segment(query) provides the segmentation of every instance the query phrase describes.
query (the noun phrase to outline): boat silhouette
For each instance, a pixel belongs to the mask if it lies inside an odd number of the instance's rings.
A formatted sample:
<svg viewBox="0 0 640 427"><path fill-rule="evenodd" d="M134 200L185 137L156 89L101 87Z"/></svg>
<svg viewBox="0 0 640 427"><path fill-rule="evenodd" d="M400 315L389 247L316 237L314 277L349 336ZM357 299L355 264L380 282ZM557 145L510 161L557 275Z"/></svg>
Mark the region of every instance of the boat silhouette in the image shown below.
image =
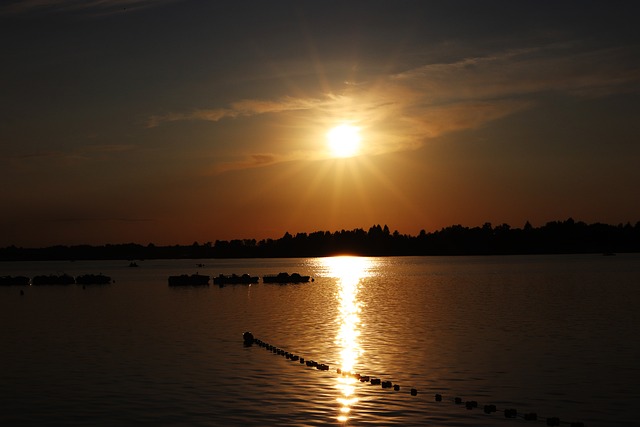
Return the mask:
<svg viewBox="0 0 640 427"><path fill-rule="evenodd" d="M282 272L275 275L263 275L263 283L302 283L309 282L311 276L301 275L298 273L294 273L290 274L286 272Z"/></svg>
<svg viewBox="0 0 640 427"><path fill-rule="evenodd" d="M225 275L221 274L213 277L213 283L218 285L233 284L253 284L259 282L259 276L252 276L246 273L238 276L237 274Z"/></svg>

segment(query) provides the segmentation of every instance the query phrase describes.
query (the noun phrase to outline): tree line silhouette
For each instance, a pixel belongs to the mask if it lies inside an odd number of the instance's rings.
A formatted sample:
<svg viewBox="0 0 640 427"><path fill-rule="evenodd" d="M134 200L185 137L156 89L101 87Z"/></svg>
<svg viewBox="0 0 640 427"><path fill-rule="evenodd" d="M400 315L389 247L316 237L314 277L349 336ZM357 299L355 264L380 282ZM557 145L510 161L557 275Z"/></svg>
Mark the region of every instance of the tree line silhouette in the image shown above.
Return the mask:
<svg viewBox="0 0 640 427"><path fill-rule="evenodd" d="M24 248L11 246L0 249L0 261L37 260L155 259L316 257L343 254L367 256L480 255L535 254L596 253L610 254L628 252L640 252L640 223L614 226L600 223L588 224L570 219L563 221L553 221L537 228L527 222L523 228L512 228L507 223L493 227L491 223L472 228L455 225L432 232L421 231L416 237L392 231L386 226L375 225L366 230L360 229L291 234L287 231L280 239L250 239L218 240L201 244L195 242L191 245L157 246L153 244L144 245L133 243L96 246L86 245L64 246L60 245L42 248Z"/></svg>

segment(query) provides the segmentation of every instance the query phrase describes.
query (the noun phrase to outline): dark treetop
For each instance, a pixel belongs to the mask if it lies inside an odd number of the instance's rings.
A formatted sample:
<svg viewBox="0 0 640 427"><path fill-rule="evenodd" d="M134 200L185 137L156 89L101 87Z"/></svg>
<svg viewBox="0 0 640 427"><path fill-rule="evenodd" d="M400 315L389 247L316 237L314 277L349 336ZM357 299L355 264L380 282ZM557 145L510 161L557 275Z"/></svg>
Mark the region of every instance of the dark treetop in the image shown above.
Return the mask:
<svg viewBox="0 0 640 427"><path fill-rule="evenodd" d="M13 246L0 249L0 261L34 260L142 259L309 257L345 254L367 256L475 255L534 254L591 253L640 252L640 223L614 226L600 223L588 224L570 219L563 221L552 221L536 229L527 222L522 229L511 228L507 223L494 227L489 223L472 228L455 225L432 232L421 231L416 237L389 231L387 226L374 225L367 231L362 229L344 230L334 232L322 231L292 235L287 232L282 238L261 240L249 239L200 243L195 242L191 245L157 246L151 243L145 246L133 243L96 246L82 245L39 248L21 248Z"/></svg>

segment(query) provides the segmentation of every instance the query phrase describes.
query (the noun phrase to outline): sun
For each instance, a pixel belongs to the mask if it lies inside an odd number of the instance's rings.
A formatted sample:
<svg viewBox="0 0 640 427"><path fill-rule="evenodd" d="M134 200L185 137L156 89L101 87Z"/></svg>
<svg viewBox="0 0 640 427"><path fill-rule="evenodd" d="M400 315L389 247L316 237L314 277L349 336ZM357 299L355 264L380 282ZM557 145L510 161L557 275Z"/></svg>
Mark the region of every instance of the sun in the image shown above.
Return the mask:
<svg viewBox="0 0 640 427"><path fill-rule="evenodd" d="M328 147L333 157L342 157L340 158L352 157L358 154L359 152L361 138L359 132L359 128L355 126L344 124L331 128L327 134Z"/></svg>

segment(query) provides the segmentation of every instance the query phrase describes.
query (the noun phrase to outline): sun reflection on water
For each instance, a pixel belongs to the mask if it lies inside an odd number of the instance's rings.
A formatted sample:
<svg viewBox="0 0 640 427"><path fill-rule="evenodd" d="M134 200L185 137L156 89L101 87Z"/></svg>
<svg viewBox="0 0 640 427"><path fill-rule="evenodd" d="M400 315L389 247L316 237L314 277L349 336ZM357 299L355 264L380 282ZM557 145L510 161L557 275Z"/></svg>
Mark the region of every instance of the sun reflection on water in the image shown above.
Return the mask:
<svg viewBox="0 0 640 427"><path fill-rule="evenodd" d="M373 263L371 259L366 258L342 256L338 257L324 258L323 262L327 268L330 276L338 279L338 289L337 296L339 312L337 321L339 326L336 342L340 349L340 368L342 372L347 373L352 372L358 360L362 354L362 349L359 342L360 330L360 318L361 304L358 299L358 294L362 278L368 275ZM357 379L349 375L339 375L337 379L337 387L342 395L337 399L341 406L338 421L345 423L349 420L351 408L358 402L355 386Z"/></svg>

